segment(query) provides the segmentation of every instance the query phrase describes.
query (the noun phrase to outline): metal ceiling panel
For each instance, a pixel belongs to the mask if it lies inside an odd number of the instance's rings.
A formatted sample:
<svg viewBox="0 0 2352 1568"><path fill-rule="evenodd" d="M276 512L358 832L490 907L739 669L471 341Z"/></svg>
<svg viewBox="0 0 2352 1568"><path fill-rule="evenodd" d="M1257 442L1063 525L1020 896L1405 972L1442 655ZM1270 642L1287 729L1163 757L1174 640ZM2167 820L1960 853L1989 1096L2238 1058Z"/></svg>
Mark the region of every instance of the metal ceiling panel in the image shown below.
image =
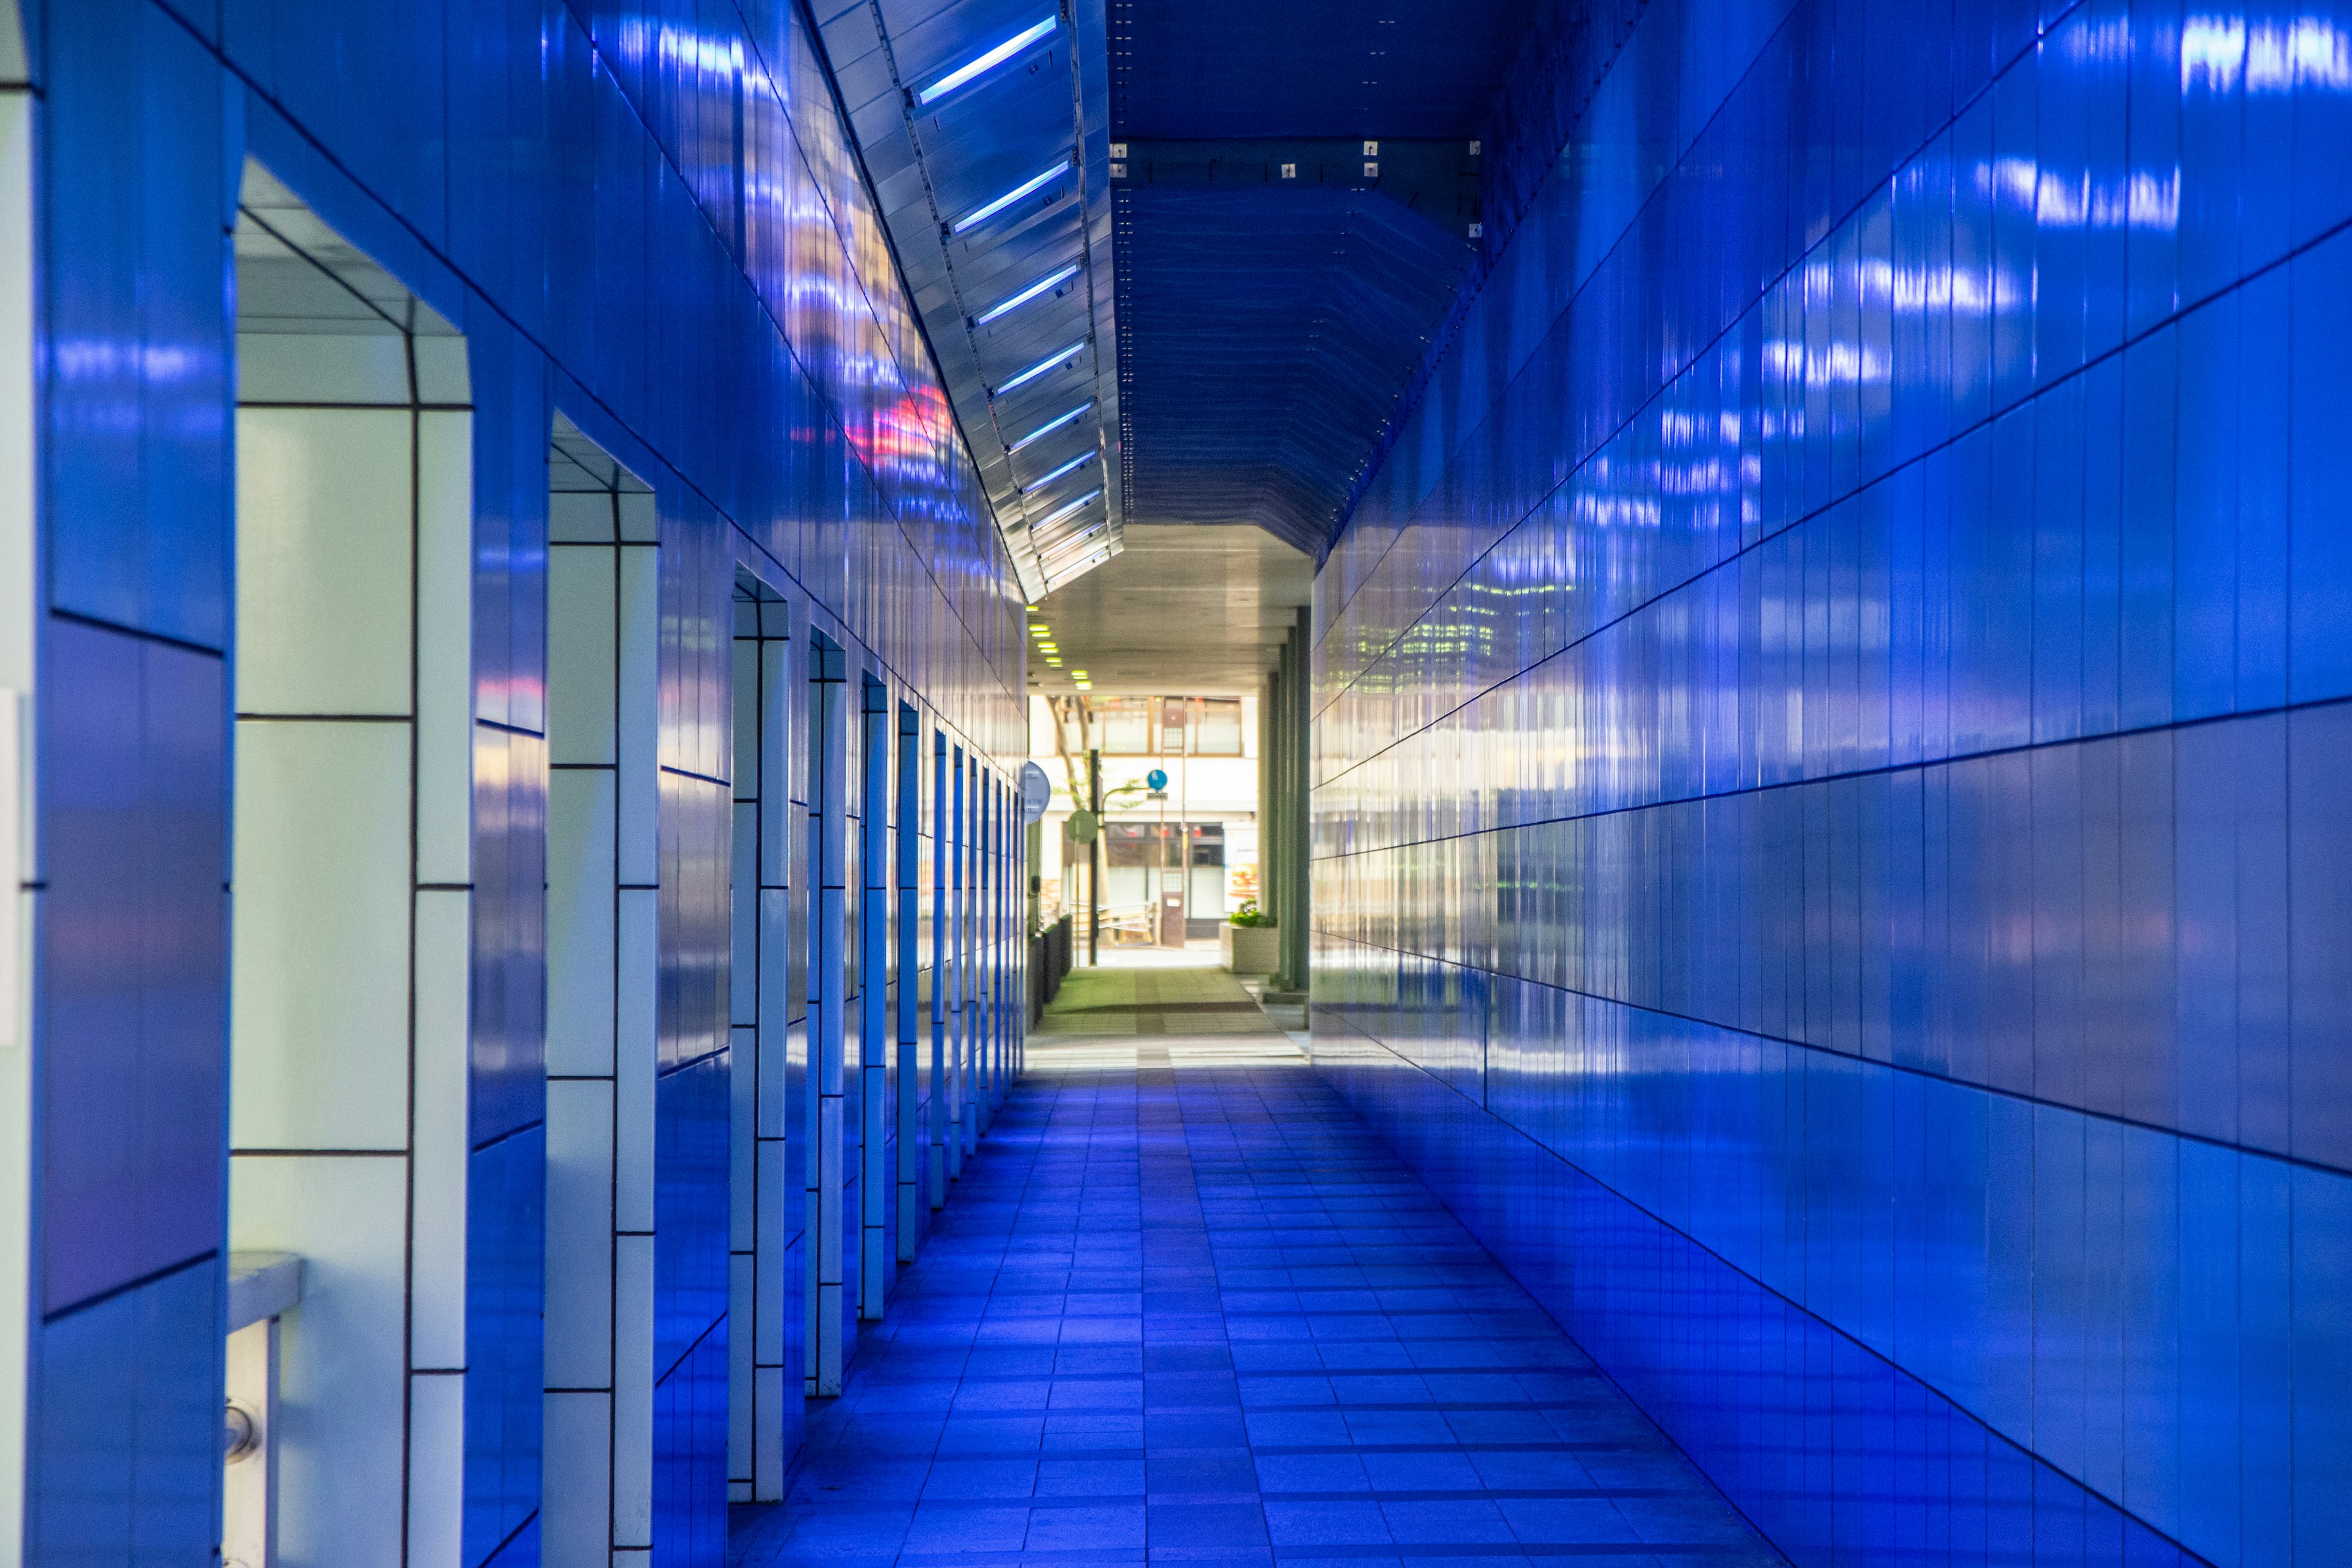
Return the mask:
<svg viewBox="0 0 2352 1568"><path fill-rule="evenodd" d="M1129 0L1119 7L1112 47L1114 131L1120 137L1246 138L1286 135L1465 139L1477 135L1534 11L1527 0Z"/></svg>
<svg viewBox="0 0 2352 1568"><path fill-rule="evenodd" d="M1474 149L1528 26L1531 6L1513 0L1121 0L1110 41L1114 142L1133 157L1114 157L1126 506L1136 523L1256 523L1318 560L1451 304L1473 274L1479 169ZM1179 180L1153 163L1175 148L1192 170Z"/></svg>
<svg viewBox="0 0 2352 1568"><path fill-rule="evenodd" d="M1116 552L1123 509L1113 434L1118 429L1107 153L1108 116L1103 0L1075 0L1064 10L1049 0L856 0L820 23L893 242L955 411L1027 593L1040 595L1081 560ZM1068 521L1033 538L1030 527L1091 487L1104 490L1092 508L1108 523L1099 545L1050 555L1052 543L1068 539ZM1082 416L1014 456L1008 450L1022 436L1076 406ZM983 324L977 319L1066 267L1075 272ZM1086 459L1046 484L1039 481L1080 457Z"/></svg>
<svg viewBox="0 0 2352 1568"><path fill-rule="evenodd" d="M1120 189L1120 297L1130 505L1155 523L1255 523L1319 560L1344 502L1474 258L1468 243L1372 190L1219 190L1139 186Z"/></svg>

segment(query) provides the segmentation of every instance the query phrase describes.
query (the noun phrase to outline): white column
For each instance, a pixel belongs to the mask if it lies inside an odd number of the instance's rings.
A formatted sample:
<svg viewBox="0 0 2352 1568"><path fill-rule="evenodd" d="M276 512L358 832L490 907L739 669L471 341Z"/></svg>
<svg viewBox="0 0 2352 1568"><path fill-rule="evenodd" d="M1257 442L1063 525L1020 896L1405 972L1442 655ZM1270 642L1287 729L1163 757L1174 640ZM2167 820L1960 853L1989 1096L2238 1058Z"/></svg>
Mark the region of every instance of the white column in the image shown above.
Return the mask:
<svg viewBox="0 0 2352 1568"><path fill-rule="evenodd" d="M887 1160L887 1054L892 1029L888 995L888 873L891 757L895 743L886 688L870 678L861 684L861 760L864 774L861 793L858 923L860 1006L860 1276L857 1300L860 1319L877 1321L883 1317L892 1255L888 1233L890 1214L896 1199L893 1173Z"/></svg>
<svg viewBox="0 0 2352 1568"><path fill-rule="evenodd" d="M842 651L829 643L813 642L809 696L810 731L806 863L809 891L808 1140L804 1177L809 1276L805 1392L814 1396L837 1396L842 1388L845 1236L843 1188L846 978L845 907L848 710Z"/></svg>
<svg viewBox="0 0 2352 1568"><path fill-rule="evenodd" d="M948 829L950 795L949 746L943 734L932 731L931 879L929 1136L929 1205L936 1211L945 1205L953 1127L950 1108L950 1051L948 1039L952 1004L949 935L952 921L949 887L950 850Z"/></svg>
<svg viewBox="0 0 2352 1568"><path fill-rule="evenodd" d="M472 432L462 340L436 320L411 336L386 321L372 334L241 334L233 891L230 1246L303 1255L306 1291L283 1328L278 1473L279 1549L289 1558L393 1564L455 1562L462 1532L472 801Z"/></svg>
<svg viewBox="0 0 2352 1568"><path fill-rule="evenodd" d="M981 770L977 756L968 752L959 779L968 803L958 855L958 915L961 931L959 963L961 1007L960 1154L968 1159L976 1150L982 1118L974 1102L985 1095L979 1069L982 982L979 888L982 836Z"/></svg>
<svg viewBox="0 0 2352 1568"><path fill-rule="evenodd" d="M29 1310L31 1100L28 955L40 879L25 821L26 762L18 740L28 731L33 676L34 552L34 393L31 97L15 5L0 0L0 900L5 900L6 929L0 931L0 1560L15 1562L21 1548Z"/></svg>
<svg viewBox="0 0 2352 1568"><path fill-rule="evenodd" d="M921 1188L926 1155L925 1130L918 1114L920 1079L917 1011L920 990L920 952L919 945L920 754L918 713L911 706L899 705L895 737L898 759L894 831L894 867L896 990L894 1018L897 1042L895 1110L898 1142L896 1253L898 1262L911 1261L916 1254L924 1215Z"/></svg>
<svg viewBox="0 0 2352 1568"><path fill-rule="evenodd" d="M650 1549L651 1482L653 1079L655 1064L656 731L657 524L651 495L631 480L629 489L567 490L551 496L548 637L549 818L545 1400L541 1531L542 1560L561 1566L643 1560Z"/></svg>
<svg viewBox="0 0 2352 1568"><path fill-rule="evenodd" d="M755 1232L754 1294L750 1321L752 1352L752 1487L754 1501L781 1500L786 1468L798 1447L803 1398L803 1367L785 1364L791 1325L804 1314L799 1300L805 1280L787 1278L786 1260L806 1218L800 1174L788 1165L793 954L789 883L793 858L788 759L795 694L803 687L793 679L787 606L772 600L760 605L760 703L757 903L758 1017L754 1225ZM730 1336L742 1335L743 1322L730 1321Z"/></svg>
<svg viewBox="0 0 2352 1568"><path fill-rule="evenodd" d="M951 796L946 852L948 858L948 969L946 985L949 1034L947 1099L948 1147L947 1169L950 1178L961 1178L965 1153L968 1109L970 1023L966 1000L971 979L968 952L967 883L967 832L968 773L961 747L954 747L951 755Z"/></svg>

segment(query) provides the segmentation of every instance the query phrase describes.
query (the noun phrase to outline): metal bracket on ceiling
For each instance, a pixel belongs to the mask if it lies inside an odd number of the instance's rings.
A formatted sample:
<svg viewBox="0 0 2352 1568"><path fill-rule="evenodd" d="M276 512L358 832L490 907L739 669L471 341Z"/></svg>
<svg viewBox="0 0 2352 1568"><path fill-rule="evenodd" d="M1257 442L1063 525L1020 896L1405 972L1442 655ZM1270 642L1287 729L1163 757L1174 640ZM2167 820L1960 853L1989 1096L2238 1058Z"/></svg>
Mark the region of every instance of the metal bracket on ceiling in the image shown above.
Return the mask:
<svg viewBox="0 0 2352 1568"><path fill-rule="evenodd" d="M1109 143L1109 177L1115 187L1346 189L1374 192L1406 207L1466 241L1477 234L1483 149L1480 141L1458 139L1332 138L1181 140L1129 138Z"/></svg>

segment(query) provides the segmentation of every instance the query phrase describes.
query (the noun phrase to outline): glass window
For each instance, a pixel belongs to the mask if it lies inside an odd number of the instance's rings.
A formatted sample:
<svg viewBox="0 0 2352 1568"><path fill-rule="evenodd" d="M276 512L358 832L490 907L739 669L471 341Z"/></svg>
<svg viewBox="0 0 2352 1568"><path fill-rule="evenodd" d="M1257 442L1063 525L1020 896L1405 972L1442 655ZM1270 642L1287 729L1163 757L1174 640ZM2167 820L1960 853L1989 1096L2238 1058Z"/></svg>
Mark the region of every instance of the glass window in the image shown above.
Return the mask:
<svg viewBox="0 0 2352 1568"><path fill-rule="evenodd" d="M1242 703L1239 699L1210 698L1201 700L1194 736L1194 754L1236 756L1243 752Z"/></svg>
<svg viewBox="0 0 2352 1568"><path fill-rule="evenodd" d="M1152 750L1152 713L1155 699L1111 698L1099 700L1093 709L1102 751L1107 754L1148 755Z"/></svg>
<svg viewBox="0 0 2352 1568"><path fill-rule="evenodd" d="M1153 823L1113 823L1105 826L1107 865L1117 867L1141 867L1171 868L1177 866L1181 842L1176 826Z"/></svg>

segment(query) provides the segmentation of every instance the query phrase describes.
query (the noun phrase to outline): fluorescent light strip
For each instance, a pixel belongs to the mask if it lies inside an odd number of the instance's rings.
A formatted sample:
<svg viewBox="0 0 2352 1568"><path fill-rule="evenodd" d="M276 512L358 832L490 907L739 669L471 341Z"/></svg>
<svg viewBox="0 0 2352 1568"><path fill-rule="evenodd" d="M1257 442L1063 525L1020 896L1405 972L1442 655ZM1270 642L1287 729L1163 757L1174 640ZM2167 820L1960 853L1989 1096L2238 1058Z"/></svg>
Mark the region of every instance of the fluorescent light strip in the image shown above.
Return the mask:
<svg viewBox="0 0 2352 1568"><path fill-rule="evenodd" d="M1047 557L1070 546L1088 542L1108 527L1108 519L1074 534L1047 545L1039 550L1038 554L1041 563Z"/></svg>
<svg viewBox="0 0 2352 1568"><path fill-rule="evenodd" d="M1110 552L1105 549L1083 560L1058 575L1049 574L1046 579L1050 586L1067 582L1073 576L1108 559Z"/></svg>
<svg viewBox="0 0 2352 1568"><path fill-rule="evenodd" d="M992 201L955 220L951 226L951 233L960 235L997 215L1067 174L1072 166L1066 155L1053 166L1032 177Z"/></svg>
<svg viewBox="0 0 2352 1568"><path fill-rule="evenodd" d="M985 326L1031 300L1055 289L1076 275L1079 269L1078 264L1071 263L1040 279L974 319L974 326Z"/></svg>
<svg viewBox="0 0 2352 1568"><path fill-rule="evenodd" d="M979 56L918 92L917 104L926 107L1056 32L1059 25L1058 16L1049 16Z"/></svg>
<svg viewBox="0 0 2352 1568"><path fill-rule="evenodd" d="M1097 488L1062 506L1043 519L1031 524L1031 533L1046 529L1074 514L1103 495L1101 488Z"/></svg>
<svg viewBox="0 0 2352 1568"><path fill-rule="evenodd" d="M1096 452L1091 447L1022 489L1023 495L1032 495L1077 469L1094 459Z"/></svg>
<svg viewBox="0 0 2352 1568"><path fill-rule="evenodd" d="M1036 552L1041 554L1065 547L1073 541L1104 530L1109 526L1111 519L1108 515L1058 538L1035 544Z"/></svg>
<svg viewBox="0 0 2352 1568"><path fill-rule="evenodd" d="M1086 345L1082 339L1042 360L991 390L991 398L998 397L1046 374L1083 352Z"/></svg>
<svg viewBox="0 0 2352 1568"><path fill-rule="evenodd" d="M1008 455L1016 454L1040 439L1080 418L1094 406L1091 399L1023 436L1007 448Z"/></svg>

